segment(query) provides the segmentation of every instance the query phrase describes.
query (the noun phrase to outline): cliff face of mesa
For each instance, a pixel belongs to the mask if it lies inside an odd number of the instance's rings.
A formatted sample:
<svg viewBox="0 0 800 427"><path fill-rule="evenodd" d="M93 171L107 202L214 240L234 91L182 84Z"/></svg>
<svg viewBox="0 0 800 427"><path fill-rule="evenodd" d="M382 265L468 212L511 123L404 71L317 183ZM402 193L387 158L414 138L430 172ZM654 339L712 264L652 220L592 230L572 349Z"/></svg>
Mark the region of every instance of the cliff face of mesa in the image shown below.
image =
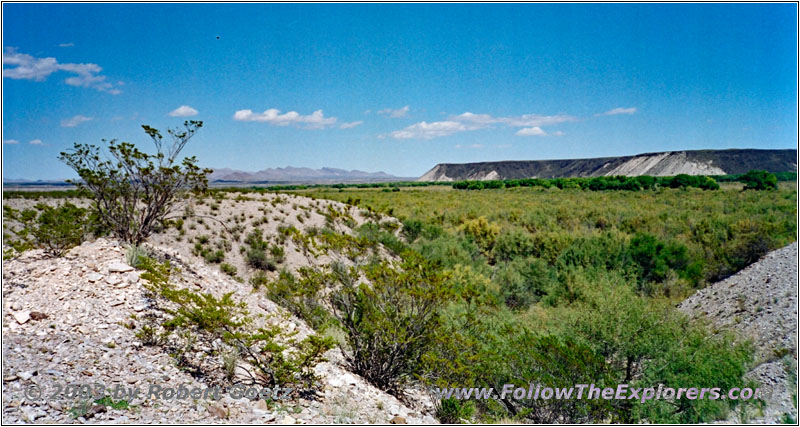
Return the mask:
<svg viewBox="0 0 800 427"><path fill-rule="evenodd" d="M509 161L451 164L438 164L417 180L422 181L444 181L540 178L612 176L616 175L637 176L641 175L668 176L681 174L698 175L712 175L741 174L753 169L759 169L771 172L797 171L797 149L779 150L733 149L731 150L702 150L649 153L632 156L579 159L525 161Z"/></svg>

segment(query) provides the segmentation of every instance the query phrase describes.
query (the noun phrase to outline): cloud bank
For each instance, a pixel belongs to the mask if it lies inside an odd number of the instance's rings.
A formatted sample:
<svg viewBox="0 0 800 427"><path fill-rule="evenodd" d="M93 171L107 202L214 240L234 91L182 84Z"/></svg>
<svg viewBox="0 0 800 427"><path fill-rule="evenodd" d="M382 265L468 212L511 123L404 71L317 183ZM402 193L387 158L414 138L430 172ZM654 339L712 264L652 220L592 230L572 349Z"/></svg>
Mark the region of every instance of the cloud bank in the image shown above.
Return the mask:
<svg viewBox="0 0 800 427"><path fill-rule="evenodd" d="M322 110L317 110L309 115L302 115L293 110L283 114L282 115L280 110L272 108L267 110L262 113L256 113L248 109L235 111L233 118L238 121L250 121L263 122L278 126L286 126L290 125L312 129L321 129L335 125L338 119L334 117L325 117Z"/></svg>
<svg viewBox="0 0 800 427"><path fill-rule="evenodd" d="M429 139L451 135L455 133L489 128L495 125L517 128L523 128L515 133L521 136L544 136L548 134L541 129L542 126L549 126L578 120L572 116L563 114L547 116L535 114L525 114L520 116L502 117L497 117L487 114L478 114L466 112L456 116L450 116L448 120L429 123L425 121L411 125L401 130L393 131L388 135L396 139Z"/></svg>
<svg viewBox="0 0 800 427"><path fill-rule="evenodd" d="M30 55L17 52L16 48L6 47L3 52L3 77L20 80L45 81L51 74L61 71L71 73L75 75L64 80L69 85L79 87L85 87L116 95L122 92L115 85L106 81L107 77L100 74L102 69L99 65L91 63L59 63L54 57L37 58Z"/></svg>

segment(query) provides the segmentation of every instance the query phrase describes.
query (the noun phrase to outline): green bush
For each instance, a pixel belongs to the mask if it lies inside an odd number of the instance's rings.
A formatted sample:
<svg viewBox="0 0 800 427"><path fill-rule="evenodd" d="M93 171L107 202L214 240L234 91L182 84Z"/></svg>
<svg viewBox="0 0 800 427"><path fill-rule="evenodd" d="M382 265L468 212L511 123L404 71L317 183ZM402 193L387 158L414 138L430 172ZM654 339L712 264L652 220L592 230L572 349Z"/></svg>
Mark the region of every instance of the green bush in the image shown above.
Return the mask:
<svg viewBox="0 0 800 427"><path fill-rule="evenodd" d="M307 389L312 389L318 386L313 368L324 359L322 354L333 346L333 341L313 334L298 343L278 325L255 328L244 303L235 301L231 292L218 298L208 293L197 293L191 290L175 288L170 282L172 267L167 263L162 264L149 259L141 265L145 271L140 277L147 281L146 288L155 298L169 302L160 308L167 316L160 326L168 337L183 333L192 332L204 337L206 342L220 341L234 350L249 366L250 381L269 387L297 384ZM187 363L182 357L178 362ZM196 347L191 351L200 351Z"/></svg>
<svg viewBox="0 0 800 427"><path fill-rule="evenodd" d="M777 178L775 175L763 170L751 170L738 179L745 184L744 189L765 190L773 190L778 188L777 183Z"/></svg>
<svg viewBox="0 0 800 427"><path fill-rule="evenodd" d="M346 361L352 370L383 390L399 391L406 380L422 371L421 356L432 348L436 336L441 333L440 312L452 295L445 285L446 277L423 259L413 256L401 264L383 262L363 267L362 272L371 284L357 283L358 271L351 269L349 273L338 277L338 287L329 297L334 314L346 335L346 343L340 346Z"/></svg>
<svg viewBox="0 0 800 427"><path fill-rule="evenodd" d="M509 262L498 265L494 280L499 286L506 305L513 309L525 309L532 304L540 300L547 292L551 285L556 279L555 271L549 267L545 261L535 258L517 258Z"/></svg>
<svg viewBox="0 0 800 427"><path fill-rule="evenodd" d="M211 251L213 250L207 250L202 255L207 262L217 264L222 262L225 258L223 250Z"/></svg>
<svg viewBox="0 0 800 427"><path fill-rule="evenodd" d="M13 232L16 238L4 236L4 242L18 252L36 247L44 249L47 254L54 256L62 256L71 248L81 244L89 233L92 227L86 209L76 207L73 203L66 202L55 207L41 203L36 205L35 209L26 209L21 212L4 205L4 216L6 221L16 221L20 226Z"/></svg>
<svg viewBox="0 0 800 427"><path fill-rule="evenodd" d="M454 398L449 398L438 401L435 410L436 417L441 423L450 424L460 424L464 420L469 421L474 413L475 411L474 403L469 400L461 400Z"/></svg>
<svg viewBox="0 0 800 427"><path fill-rule="evenodd" d="M297 271L298 277L294 276L291 272L285 270L280 272L278 279L267 285L267 295L270 299L288 310L305 321L309 326L321 332L332 323L332 318L321 302L321 291L334 281L333 273L324 273L309 267L302 267ZM341 267L335 267L333 271L338 271Z"/></svg>
<svg viewBox="0 0 800 427"><path fill-rule="evenodd" d="M495 243L497 237L500 231L499 226L488 221L485 217L481 216L476 219L465 221L461 228L464 233L472 238L477 245L481 248L484 253L490 253Z"/></svg>
<svg viewBox="0 0 800 427"><path fill-rule="evenodd" d="M418 220L407 220L403 222L403 227L402 232L404 236L409 243L413 243L422 233L423 227L423 223Z"/></svg>
<svg viewBox="0 0 800 427"><path fill-rule="evenodd" d="M689 265L689 260L686 247L680 243L674 242L663 242L659 240L654 236L649 234L639 233L631 240L628 252L639 273L641 282L661 282L665 280L669 270L673 270L679 273L684 273Z"/></svg>
<svg viewBox="0 0 800 427"><path fill-rule="evenodd" d="M256 271L256 273L249 279L249 283L253 286L254 290L258 290L262 286L266 285L269 281L266 275L263 271Z"/></svg>
<svg viewBox="0 0 800 427"><path fill-rule="evenodd" d="M226 263L222 263L220 266L221 271L230 276L235 276L237 273L237 268L234 266Z"/></svg>
<svg viewBox="0 0 800 427"><path fill-rule="evenodd" d="M252 248L247 250L246 256L248 265L254 268L265 271L274 271L277 269L277 265L273 259L269 257L263 249L258 249Z"/></svg>
<svg viewBox="0 0 800 427"><path fill-rule="evenodd" d="M496 262L509 261L518 257L526 257L530 255L534 252L534 243L529 233L516 228L500 234L497 238L493 248L492 256Z"/></svg>
<svg viewBox="0 0 800 427"><path fill-rule="evenodd" d="M132 244L140 244L161 224L165 222L180 198L181 193L188 189L202 191L207 188L207 176L212 170L198 168L196 157L187 157L178 165L177 157L196 131L202 127L202 121L185 121L183 130L168 130L173 140L171 144L165 144L159 131L146 125L141 126L153 141L157 150L156 154L147 154L128 142L108 141L108 150L114 160L103 160L97 146L76 143L71 151L60 153L60 159L74 170L80 176L80 180L69 181L80 189L89 191L94 199L94 209L103 223L109 227L119 239Z"/></svg>

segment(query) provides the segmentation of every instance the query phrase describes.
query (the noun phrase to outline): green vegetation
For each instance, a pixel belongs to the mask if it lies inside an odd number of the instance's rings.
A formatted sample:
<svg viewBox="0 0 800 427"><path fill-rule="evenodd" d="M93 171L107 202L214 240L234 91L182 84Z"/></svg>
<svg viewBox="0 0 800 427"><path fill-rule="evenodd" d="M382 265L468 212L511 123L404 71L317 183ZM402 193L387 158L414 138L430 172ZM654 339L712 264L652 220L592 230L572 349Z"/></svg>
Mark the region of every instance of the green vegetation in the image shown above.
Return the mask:
<svg viewBox="0 0 800 427"><path fill-rule="evenodd" d="M775 175L762 170L752 170L747 173L738 180L745 183L744 189L765 190L770 190L777 189L777 178Z"/></svg>
<svg viewBox="0 0 800 427"><path fill-rule="evenodd" d="M317 386L313 367L323 359L322 354L333 346L331 339L313 335L297 342L278 325L267 324L255 326L243 303L235 301L231 292L218 297L208 293L197 293L187 289L176 288L169 280L173 270L169 263L163 263L147 258L140 265L145 271L140 277L148 282L146 287L159 304L161 309L168 317L160 323L143 327L137 334L144 344L169 345L181 365L191 367L192 361L188 354L196 351L194 344L203 343L216 356L222 357L225 362L222 370L230 371L222 376L231 380L231 358L245 360L251 369L244 370L253 382L268 387L289 384L299 384L307 390ZM217 339L226 346L222 349L210 344ZM288 351L291 345L296 345L295 349Z"/></svg>
<svg viewBox="0 0 800 427"><path fill-rule="evenodd" d="M460 181L452 184L453 189L468 190L476 190L521 187L535 187L567 189L579 188L583 190L599 191L618 190L634 191L651 189L655 187L676 188L687 188L691 187L710 190L720 189L718 183L712 178L704 176L693 176L682 174L676 176L664 177L638 176L634 177L620 176L585 178L564 178L542 179L533 178L523 179L496 180L482 181Z"/></svg>
<svg viewBox="0 0 800 427"><path fill-rule="evenodd" d="M67 201L55 207L40 203L33 208L20 211L7 206L3 206L3 215L5 221L17 223L17 227L9 228L9 233L3 233L4 244L9 246L10 250L3 255L5 260L25 250L33 248L43 248L47 254L54 256L60 256L73 247L81 244L84 240L95 228L86 209L79 208Z"/></svg>
<svg viewBox="0 0 800 427"><path fill-rule="evenodd" d="M626 383L639 387L664 386L731 387L745 384L742 377L752 362L752 349L741 339L714 331L701 321L691 321L674 309L674 304L700 287L738 271L767 252L793 241L796 231L796 190L793 183L780 185L777 191L745 191L728 184L713 192L679 184L663 186L657 184L643 191L597 191L564 185L500 188L495 191L464 192L437 186L388 193L377 189L314 189L296 193L341 201L366 209L373 221L359 228L359 239L341 240L339 250L349 245L355 253L380 243L404 261L394 265L362 255L358 265L305 271L299 280L282 275L270 296L321 330L336 330L345 335L340 344L354 369L384 389L396 392L405 379L415 378L431 385L502 387L504 383L570 386L590 381L607 388ZM437 409L441 421L608 422L700 423L723 419L736 402L682 399L674 402L656 401L645 402L569 400L438 402ZM392 213L402 221L402 240L392 241L377 212ZM382 332L395 342L409 344L408 352L393 356L398 347L384 346ZM414 325L424 325L425 336L414 335ZM398 375L380 373L390 366ZM350 311L339 308L343 299Z"/></svg>
<svg viewBox="0 0 800 427"><path fill-rule="evenodd" d="M195 157L184 158L182 164L176 164L177 157L189 140L202 125L200 121L185 121L183 130L167 130L173 141L166 146L159 131L146 125L142 126L145 132L153 141L157 149L157 154L147 154L128 142L108 141L108 150L114 160L102 160L98 146L76 143L71 151L61 153L59 158L79 174L80 180L70 181L80 189L88 191L93 199L93 210L118 238L125 242L137 245L143 242L157 227L166 221L179 199L179 194L187 188L200 191L207 187L207 176L212 170L199 168Z"/></svg>

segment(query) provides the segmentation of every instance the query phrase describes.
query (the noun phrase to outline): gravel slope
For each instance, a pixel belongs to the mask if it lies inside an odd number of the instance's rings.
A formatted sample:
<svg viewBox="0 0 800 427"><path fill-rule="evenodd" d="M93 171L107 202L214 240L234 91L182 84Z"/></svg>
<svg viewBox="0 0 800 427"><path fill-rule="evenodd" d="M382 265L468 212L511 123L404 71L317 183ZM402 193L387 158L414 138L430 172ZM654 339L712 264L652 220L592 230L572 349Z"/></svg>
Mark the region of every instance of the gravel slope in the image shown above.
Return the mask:
<svg viewBox="0 0 800 427"><path fill-rule="evenodd" d="M695 317L704 316L717 327L734 331L744 338L752 341L756 350L756 365L748 374L748 378L758 381L765 391L766 408L760 413L748 414L748 418L731 421L758 423L777 423L787 414L797 421L797 354L798 312L798 244L795 242L785 247L767 254L762 259L736 274L697 292L679 305L679 309Z"/></svg>

